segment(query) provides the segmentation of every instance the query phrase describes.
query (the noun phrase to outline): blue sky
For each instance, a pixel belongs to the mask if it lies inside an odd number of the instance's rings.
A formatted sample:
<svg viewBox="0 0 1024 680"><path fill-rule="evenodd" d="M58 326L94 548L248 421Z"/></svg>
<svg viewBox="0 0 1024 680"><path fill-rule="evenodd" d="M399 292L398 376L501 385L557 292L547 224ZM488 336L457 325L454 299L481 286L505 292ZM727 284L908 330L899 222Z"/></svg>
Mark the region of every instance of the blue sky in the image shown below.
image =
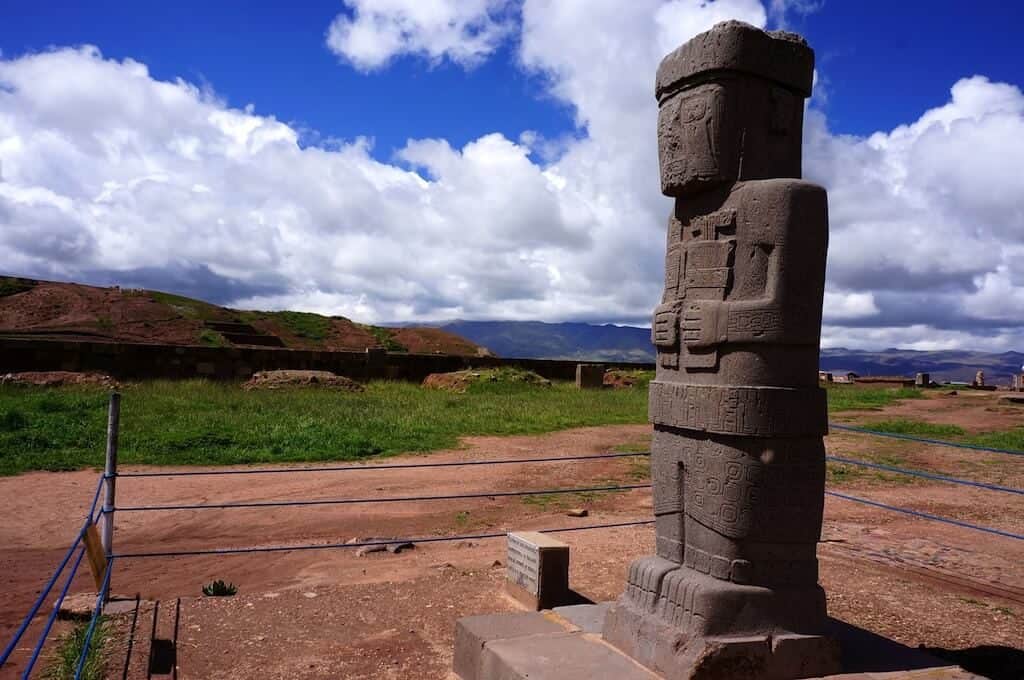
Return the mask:
<svg viewBox="0 0 1024 680"><path fill-rule="evenodd" d="M547 95L542 76L517 68L514 43L505 43L491 59L469 71L446 61L432 67L413 55L396 59L384 73L364 74L343 63L323 44L324 29L345 6L337 0L315 0L287 5L268 2L182 0L174 3L101 0L97 2L24 2L0 24L0 49L9 57L58 45L96 44L108 58L133 58L146 64L155 78L208 83L234 107L254 104L256 111L337 139L371 135L376 140L375 155L385 161L409 139L443 137L457 147L493 131L513 139L526 128L551 136L574 133L573 109ZM999 0L933 0L924 5L915 2L826 0L816 12L787 14L787 27L804 35L816 49L818 66L829 95L825 107L834 132L866 135L916 118L947 95L951 82L979 73L997 81L1015 82L1024 71L1024 52L1019 43L1019 28L1024 20L1024 4Z"/></svg>
<svg viewBox="0 0 1024 680"><path fill-rule="evenodd" d="M725 17L804 33L817 52L818 82L807 120L804 174L829 189L833 222L824 343L832 345L1021 349L1024 283L1010 265L1024 247L1024 191L1007 173L1020 174L1024 57L1014 34L1024 15L1020 3L767 0L508 1L504 0L338 0L300 3L203 2L41 2L16 4L0 27L0 270L34 276L167 288L234 305L312 309L367 320L427 320L453 317L644 322L658 297L665 199L657 194L651 83L659 54Z"/></svg>

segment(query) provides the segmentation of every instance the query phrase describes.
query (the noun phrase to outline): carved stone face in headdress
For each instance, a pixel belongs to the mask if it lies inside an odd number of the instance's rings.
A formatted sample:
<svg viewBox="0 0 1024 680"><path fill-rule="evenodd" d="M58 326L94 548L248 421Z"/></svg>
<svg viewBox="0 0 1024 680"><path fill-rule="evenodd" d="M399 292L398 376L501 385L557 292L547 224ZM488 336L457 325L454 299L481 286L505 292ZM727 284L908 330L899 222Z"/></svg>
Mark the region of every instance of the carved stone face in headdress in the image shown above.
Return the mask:
<svg viewBox="0 0 1024 680"><path fill-rule="evenodd" d="M709 82L678 92L662 103L659 113L658 130L662 191L666 195L679 196L700 191L716 184L731 183L736 178L735 154L731 153L733 143L722 134L730 129L725 120L727 108L725 90L720 84Z"/></svg>

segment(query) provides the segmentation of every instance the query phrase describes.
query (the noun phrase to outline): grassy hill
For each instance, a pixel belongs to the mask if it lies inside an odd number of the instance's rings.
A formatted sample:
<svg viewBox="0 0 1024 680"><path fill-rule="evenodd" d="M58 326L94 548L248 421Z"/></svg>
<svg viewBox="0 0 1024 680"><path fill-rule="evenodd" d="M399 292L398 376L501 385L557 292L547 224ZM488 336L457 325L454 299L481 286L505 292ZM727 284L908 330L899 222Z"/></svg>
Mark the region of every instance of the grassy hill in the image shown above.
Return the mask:
<svg viewBox="0 0 1024 680"><path fill-rule="evenodd" d="M26 337L212 346L261 346L305 349L361 351L371 347L384 347L391 351L402 351L476 356L488 350L449 331L436 328L390 328L361 324L340 316L325 316L306 312L237 310L165 292L140 289L105 288L73 283L42 281L11 277L0 277L0 335Z"/></svg>

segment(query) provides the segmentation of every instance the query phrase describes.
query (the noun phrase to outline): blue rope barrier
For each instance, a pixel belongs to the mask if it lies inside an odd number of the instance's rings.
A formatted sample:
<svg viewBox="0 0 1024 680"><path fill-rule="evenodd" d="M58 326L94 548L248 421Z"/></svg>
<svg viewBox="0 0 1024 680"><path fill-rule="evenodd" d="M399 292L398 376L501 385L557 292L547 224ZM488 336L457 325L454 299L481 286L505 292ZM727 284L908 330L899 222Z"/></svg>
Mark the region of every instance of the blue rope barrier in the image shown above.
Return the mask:
<svg viewBox="0 0 1024 680"><path fill-rule="evenodd" d="M489 539L507 536L508 532L450 536L440 537L398 538L387 540L378 540L347 543L337 543L290 546L261 546L246 548L236 548L138 553L118 553L112 557L118 559L187 556L221 555L250 553L257 553L356 548L370 546L383 546L399 543L425 543ZM539 533L557 533L647 525L655 523L653 519L562 528L539 530Z"/></svg>
<svg viewBox="0 0 1024 680"><path fill-rule="evenodd" d="M22 680L28 680L43 648L54 623L59 613L60 608L64 600L85 554L86 550L82 547L74 564L54 605L43 630L40 635L31 657L22 675Z"/></svg>
<svg viewBox="0 0 1024 680"><path fill-rule="evenodd" d="M487 492L463 494L372 498L324 499L286 501L262 501L210 504L189 504L136 506L116 507L117 512L221 509L255 508L326 505L428 501L546 495L577 493L621 491L645 488L651 488L650 484L629 485L506 492Z"/></svg>
<svg viewBox="0 0 1024 680"><path fill-rule="evenodd" d="M93 516L105 478L100 474L91 505L86 514L86 520L62 559L60 563L40 593L29 612L0 656L0 669L4 666L34 618L38 613L43 603L50 593L57 580L71 558L75 550L81 542L88 528L93 522Z"/></svg>
<svg viewBox="0 0 1024 680"><path fill-rule="evenodd" d="M889 505L867 499L826 490L825 494L846 500L856 502L921 518L945 523L961 527L1020 540L1024 540L1024 536L1003 530L977 525L949 518L939 516L919 511Z"/></svg>
<svg viewBox="0 0 1024 680"><path fill-rule="evenodd" d="M234 470L172 471L168 472L119 472L117 477L167 477L257 474L276 474L300 472L341 472L371 470L406 469L453 467L558 462L622 458L649 455L648 451L634 453L618 453L520 459L425 463L416 463L385 465L362 465L311 467L265 468Z"/></svg>
<svg viewBox="0 0 1024 680"><path fill-rule="evenodd" d="M61 561L59 565L44 587L27 615L19 627L14 636L0 656L0 669L5 664L18 643L51 591L54 585L73 555L75 549L79 546L90 523L88 519L81 529Z"/></svg>
<svg viewBox="0 0 1024 680"><path fill-rule="evenodd" d="M99 499L101 491L106 480L106 476L104 474L100 474L89 511L85 514L91 519L94 515Z"/></svg>
<svg viewBox="0 0 1024 680"><path fill-rule="evenodd" d="M1024 456L1024 451L995 448L976 445L924 438L908 435L874 430L853 426L829 423L831 429L841 430L884 437L886 437L944 446L1003 454Z"/></svg>
<svg viewBox="0 0 1024 680"><path fill-rule="evenodd" d="M870 468L945 482L976 487L984 489L1024 495L1024 490L992 484L956 478L920 471L907 469L881 464L835 456L827 456L825 460Z"/></svg>
<svg viewBox="0 0 1024 680"><path fill-rule="evenodd" d="M95 628L103 609L103 604L106 600L107 594L109 589L113 567L113 558L111 557L108 562L100 592L97 597L95 608L84 638L82 651L78 661L74 680L80 680L84 670Z"/></svg>

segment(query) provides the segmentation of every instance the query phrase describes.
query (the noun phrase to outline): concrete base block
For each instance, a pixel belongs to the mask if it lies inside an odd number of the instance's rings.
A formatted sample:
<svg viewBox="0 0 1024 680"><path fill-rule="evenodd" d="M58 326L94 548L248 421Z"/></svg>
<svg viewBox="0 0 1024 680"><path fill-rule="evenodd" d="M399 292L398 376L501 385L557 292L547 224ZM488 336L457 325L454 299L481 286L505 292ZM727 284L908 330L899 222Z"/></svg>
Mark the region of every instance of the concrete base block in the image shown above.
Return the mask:
<svg viewBox="0 0 1024 680"><path fill-rule="evenodd" d="M662 675L644 666L591 631L600 629L612 603L563 607L553 611L478 616L461 619L457 626L454 671L460 680L613 680L680 680L687 677L714 680L774 680L781 677L838 680L984 680L980 677L920 652L839 621L830 621L827 637L788 635L701 639L700 651L693 655L693 667ZM842 648L842 673L829 675L816 674L816 669L834 664L835 639Z"/></svg>

